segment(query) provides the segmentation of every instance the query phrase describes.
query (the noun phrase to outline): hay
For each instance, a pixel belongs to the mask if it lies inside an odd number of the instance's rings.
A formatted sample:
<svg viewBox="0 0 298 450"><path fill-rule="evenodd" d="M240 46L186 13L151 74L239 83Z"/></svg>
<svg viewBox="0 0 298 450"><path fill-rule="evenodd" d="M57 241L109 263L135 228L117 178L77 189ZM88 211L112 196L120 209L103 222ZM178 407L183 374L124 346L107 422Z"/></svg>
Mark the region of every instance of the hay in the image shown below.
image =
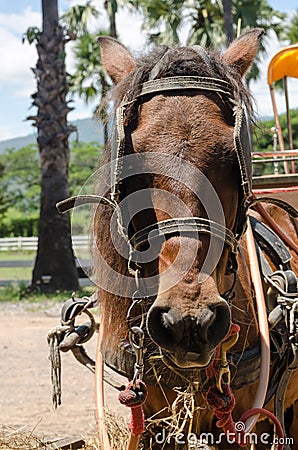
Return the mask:
<svg viewBox="0 0 298 450"><path fill-rule="evenodd" d="M26 427L22 427L18 429L15 429L9 426L2 425L0 429L0 449L3 450L13 449L14 450L22 450L49 449L53 449L57 450L56 446L45 444L44 440L38 437L33 435L34 429L30 432L26 431Z"/></svg>
<svg viewBox="0 0 298 450"><path fill-rule="evenodd" d="M26 426L16 429L10 426L0 425L0 450L37 450L41 449L54 450L59 450L59 445L54 443L50 444L48 439L46 438L34 435L35 428L29 431ZM118 416L107 410L106 411L105 416L107 428L112 448L119 450L126 450L129 436L129 430L126 422L123 417ZM98 434L94 427L87 433L81 436L84 441L85 441L84 450L104 450L100 445Z"/></svg>
<svg viewBox="0 0 298 450"><path fill-rule="evenodd" d="M120 450L126 450L129 436L129 431L128 426L124 418L116 415L110 411L106 409L105 412L105 421L111 445L111 447ZM86 449L91 450L103 450L100 444L99 438L97 433L92 432L88 435L84 435L83 439L85 440L86 444Z"/></svg>

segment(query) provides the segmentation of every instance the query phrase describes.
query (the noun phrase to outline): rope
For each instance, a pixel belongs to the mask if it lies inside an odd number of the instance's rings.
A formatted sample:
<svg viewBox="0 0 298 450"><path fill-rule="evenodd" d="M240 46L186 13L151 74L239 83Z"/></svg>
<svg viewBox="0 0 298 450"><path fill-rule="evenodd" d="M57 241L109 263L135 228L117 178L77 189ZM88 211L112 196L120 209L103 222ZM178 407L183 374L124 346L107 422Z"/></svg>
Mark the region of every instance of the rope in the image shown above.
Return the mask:
<svg viewBox="0 0 298 450"><path fill-rule="evenodd" d="M50 360L51 368L52 394L52 399L53 405L55 409L61 405L61 396L62 392L61 385L61 359L59 345L61 341L61 337L65 332L70 330L71 327L67 326L57 326L48 333L47 339L50 351L49 360Z"/></svg>
<svg viewBox="0 0 298 450"><path fill-rule="evenodd" d="M251 408L242 415L239 421L240 422L245 422L251 417L256 415L257 414L262 414L271 419L274 424L276 428L276 433L278 436L278 450L283 450L284 448L284 433L280 422L275 415L271 412L263 408Z"/></svg>
<svg viewBox="0 0 298 450"><path fill-rule="evenodd" d="M236 403L234 395L229 384L222 379L222 392L220 392L216 385L210 386L206 394L206 403L213 409L215 416L219 419L216 423L217 427L222 428L226 434L229 433L236 433L237 438L239 439L239 433L241 436L241 440L237 443L241 446L245 446L246 444L243 445L244 431L238 432L235 427L235 423L232 417L232 413ZM220 350L220 346L217 346L216 355L212 364L209 365L206 370L206 374L209 379L213 377L217 378L220 367L220 361L219 356ZM223 342L240 331L240 327L236 324L232 323L228 334Z"/></svg>
<svg viewBox="0 0 298 450"><path fill-rule="evenodd" d="M145 430L145 418L143 408L142 406L146 400L147 396L147 388L145 383L140 380L137 380L135 390L133 387L133 381L129 382L125 390L119 393L119 400L121 404L131 408L130 428L133 435L137 436L142 434Z"/></svg>
<svg viewBox="0 0 298 450"><path fill-rule="evenodd" d="M51 364L51 370L52 392L52 402L55 409L61 405L61 360L59 348L59 341L56 333L49 338L50 355L49 357Z"/></svg>
<svg viewBox="0 0 298 450"><path fill-rule="evenodd" d="M222 380L222 392L217 388L216 384L212 385L208 390L206 394L206 401L209 407L213 409L215 415L218 419L216 423L217 427L222 428L225 433L233 436L240 447L246 447L247 443L245 428L240 430L237 426L240 422L245 423L250 417L262 414L272 420L276 428L276 432L278 436L278 450L284 450L284 433L281 424L275 415L271 412L263 408L254 407L245 412L237 423L233 420L232 414L236 403L235 397L230 387L230 385ZM216 355L213 362L206 370L206 374L209 379L213 377L217 378L220 367L220 362L219 358L220 346L217 346ZM239 332L240 328L237 324L232 323L228 334L223 342L225 341L235 334Z"/></svg>

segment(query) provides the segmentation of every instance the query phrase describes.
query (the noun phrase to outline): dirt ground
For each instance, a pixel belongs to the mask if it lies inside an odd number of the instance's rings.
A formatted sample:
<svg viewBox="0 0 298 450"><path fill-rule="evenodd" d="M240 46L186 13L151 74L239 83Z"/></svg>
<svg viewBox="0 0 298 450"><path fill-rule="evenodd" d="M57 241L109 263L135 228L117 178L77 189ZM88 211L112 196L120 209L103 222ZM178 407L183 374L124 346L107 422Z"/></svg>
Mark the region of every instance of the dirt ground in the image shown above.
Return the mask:
<svg viewBox="0 0 298 450"><path fill-rule="evenodd" d="M23 427L27 431L33 431L36 436L53 438L86 435L93 433L96 428L94 390L94 375L86 368L76 362L71 352L62 355L62 405L57 410L53 409L51 401L51 392L50 365L48 358L49 352L47 341L47 332L59 324L60 305L55 304L41 305L37 306L20 301L19 303L0 303L1 324L0 331L0 425L7 425L17 429ZM113 411L120 415L127 415L126 407L120 406L117 399L118 395L116 390L106 386L106 406ZM89 355L95 358L96 336L86 344L86 349Z"/></svg>

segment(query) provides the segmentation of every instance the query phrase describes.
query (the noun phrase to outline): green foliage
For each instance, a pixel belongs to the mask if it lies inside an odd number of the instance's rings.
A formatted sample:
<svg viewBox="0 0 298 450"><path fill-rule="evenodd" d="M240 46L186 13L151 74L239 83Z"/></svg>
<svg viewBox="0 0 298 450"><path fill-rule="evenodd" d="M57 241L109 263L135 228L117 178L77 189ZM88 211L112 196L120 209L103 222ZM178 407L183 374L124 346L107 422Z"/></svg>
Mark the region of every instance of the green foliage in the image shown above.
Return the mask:
<svg viewBox="0 0 298 450"><path fill-rule="evenodd" d="M253 147L254 151L273 151L273 130L276 126L274 117L273 119L258 122L254 128L253 141ZM298 149L298 109L290 111L293 135L293 144L294 148ZM272 174L274 169L273 164L265 163L259 163L253 165L254 169L254 175ZM288 142L289 142L288 134L287 129L287 123L286 114L281 114L280 119L281 127L283 131L283 135L286 149L289 148ZM283 172L283 166L281 162L279 165L279 170ZM297 166L295 170L298 170ZM277 149L279 150L279 145Z"/></svg>
<svg viewBox="0 0 298 450"><path fill-rule="evenodd" d="M273 146L273 134L271 129L276 126L274 118L265 121L261 121L257 123L254 131L254 148L259 151L272 150ZM293 142L294 148L298 149L298 108L290 111L292 127L293 135ZM289 146L288 145L288 141L287 124L286 114L281 114L280 119L281 127L283 131L283 135L285 143L285 147Z"/></svg>
<svg viewBox="0 0 298 450"><path fill-rule="evenodd" d="M63 26L67 31L71 33L77 37L88 33L88 25L92 17L96 19L99 15L99 11L91 3L91 1L87 1L86 5L75 5L70 8L63 16L62 14L61 21Z"/></svg>
<svg viewBox="0 0 298 450"><path fill-rule="evenodd" d="M101 85L100 83L105 74L100 63L100 49L95 36L106 34L100 30L98 33L90 34L92 33L86 33L78 38L74 46L75 66L75 70L73 74L69 76L68 80L70 92L75 93L84 98L87 103L96 96L100 98L101 90Z"/></svg>
<svg viewBox="0 0 298 450"><path fill-rule="evenodd" d="M38 153L36 145L32 144L18 150L10 148L0 155L0 165L2 169L0 179L0 187L3 197L0 209L5 213L9 205L13 204L18 210L22 210L28 215L34 210L34 206L39 197L39 186L40 182Z"/></svg>
<svg viewBox="0 0 298 450"><path fill-rule="evenodd" d="M183 5L185 2L181 0L172 0L168 1L160 0L147 0L141 1L140 0L128 2L142 12L144 16L143 29L148 32L150 41L160 44L166 44L171 45L179 43L179 39L178 34L179 28L182 23Z"/></svg>
<svg viewBox="0 0 298 450"><path fill-rule="evenodd" d="M290 42L290 44L294 44L298 42L298 9L292 18L289 25L286 27L285 38L289 40Z"/></svg>
<svg viewBox="0 0 298 450"><path fill-rule="evenodd" d="M81 5L75 5L66 13L61 18L64 28L76 39L74 47L75 67L74 73L68 75L68 83L70 92L78 95L84 99L86 103L96 97L101 98L108 87L106 79L106 75L100 63L100 49L95 36L109 34L107 30L99 30L95 33L90 31L90 25L91 19L95 19L99 16L99 12L89 1L85 6ZM108 14L114 15L117 10L117 0L106 2L106 7Z"/></svg>
<svg viewBox="0 0 298 450"><path fill-rule="evenodd" d="M102 156L103 147L95 143L79 143L72 143L69 170L69 178L70 194L72 195L77 194L82 187L88 179L96 170L99 166L100 161Z"/></svg>
<svg viewBox="0 0 298 450"><path fill-rule="evenodd" d="M30 236L37 233L39 199L40 191L40 181L39 160L37 146L32 144L17 150L9 148L0 157L0 165L2 168L0 179L0 189L1 193L0 204L0 237L13 235L20 236Z"/></svg>
<svg viewBox="0 0 298 450"><path fill-rule="evenodd" d="M37 43L39 37L41 32L39 28L37 27L29 27L25 33L24 33L22 38L22 42L23 44L26 40L30 43L28 44Z"/></svg>
<svg viewBox="0 0 298 450"><path fill-rule="evenodd" d="M35 304L37 308L39 304L44 312L45 307L50 307L55 305L55 303L61 303L61 299L65 299L71 298L72 292L56 291L55 293L51 293L31 292L28 288L27 284L21 283L15 282L17 283L7 286L0 286L0 302L13 302L17 303L21 300L26 301L25 305L25 309L33 311L30 305ZM94 290L93 287L85 287L76 292L76 297L91 296ZM35 312L38 309L34 309ZM5 257L6 260L6 254Z"/></svg>
<svg viewBox="0 0 298 450"><path fill-rule="evenodd" d="M148 35L149 41L153 41L159 44L164 44L171 45L179 42L180 36L180 31L188 26L189 32L186 41L188 45L198 44L205 47L210 46L216 48L225 46L226 40L224 23L223 6L221 0L188 0L184 1L178 0L129 0L128 3L142 12L144 16L143 29ZM232 0L233 25L235 37L237 33L238 26L240 23L242 33L254 27L260 27L267 31L271 30L279 37L283 28L283 22L285 15L275 10L268 4L267 0ZM259 72L258 66L261 60L257 60L250 74L250 78L258 78ZM261 44L259 54L265 53L266 38Z"/></svg>
<svg viewBox="0 0 298 450"><path fill-rule="evenodd" d="M40 188L40 169L38 149L34 143L18 150L12 149L7 149L0 157L0 237L15 236L28 236L37 235L38 227L39 210ZM102 150L98 144L74 142L71 147L70 154L69 179L70 183L70 195L74 194L78 192L85 182L98 166Z"/></svg>

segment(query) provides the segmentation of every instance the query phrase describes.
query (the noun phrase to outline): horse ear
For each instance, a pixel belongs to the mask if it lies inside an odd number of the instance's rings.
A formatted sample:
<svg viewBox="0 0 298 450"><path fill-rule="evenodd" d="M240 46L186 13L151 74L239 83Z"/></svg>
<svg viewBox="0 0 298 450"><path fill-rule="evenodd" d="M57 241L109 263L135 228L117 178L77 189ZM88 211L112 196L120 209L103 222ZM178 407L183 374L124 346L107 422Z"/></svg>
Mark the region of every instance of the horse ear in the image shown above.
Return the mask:
<svg viewBox="0 0 298 450"><path fill-rule="evenodd" d="M245 74L253 62L256 56L260 37L264 34L264 30L260 28L256 28L251 30L244 34L233 42L228 48L222 57L222 61L226 64L235 67L242 76Z"/></svg>
<svg viewBox="0 0 298 450"><path fill-rule="evenodd" d="M116 84L122 80L126 76L136 68L136 63L133 57L126 47L114 38L103 36L97 37L97 41L100 45L102 62L105 69L113 81Z"/></svg>

